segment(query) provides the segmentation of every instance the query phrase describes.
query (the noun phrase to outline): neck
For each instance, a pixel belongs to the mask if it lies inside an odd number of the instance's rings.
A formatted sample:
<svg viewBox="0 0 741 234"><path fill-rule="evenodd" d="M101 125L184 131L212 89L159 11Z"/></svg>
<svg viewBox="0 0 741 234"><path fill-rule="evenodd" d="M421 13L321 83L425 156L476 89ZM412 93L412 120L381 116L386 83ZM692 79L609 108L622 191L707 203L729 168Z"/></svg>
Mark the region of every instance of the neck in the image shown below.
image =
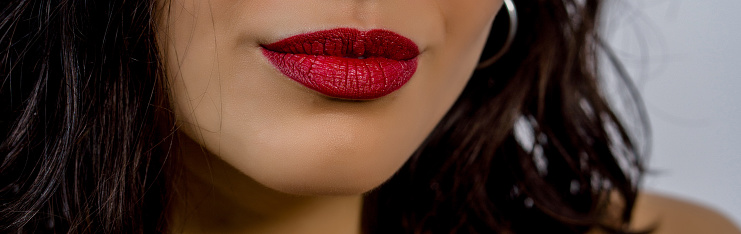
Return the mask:
<svg viewBox="0 0 741 234"><path fill-rule="evenodd" d="M171 214L174 226L170 227L172 232L183 233L255 233L260 234L283 233L335 233L340 234L359 233L362 204L362 196L300 196L283 193L266 187L253 180L217 157L207 152L194 142L183 136L182 149L181 159L184 165L182 176L175 183L176 187Z"/></svg>

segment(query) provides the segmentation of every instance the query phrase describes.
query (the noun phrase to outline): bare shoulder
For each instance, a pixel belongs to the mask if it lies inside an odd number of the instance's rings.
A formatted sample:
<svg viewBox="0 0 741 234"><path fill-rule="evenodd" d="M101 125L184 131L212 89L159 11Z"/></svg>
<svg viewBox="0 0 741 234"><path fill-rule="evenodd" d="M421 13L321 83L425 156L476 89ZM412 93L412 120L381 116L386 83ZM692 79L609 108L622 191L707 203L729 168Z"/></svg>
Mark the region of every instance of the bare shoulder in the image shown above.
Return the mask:
<svg viewBox="0 0 741 234"><path fill-rule="evenodd" d="M654 193L643 193L638 196L633 214L633 221L631 226L639 230L655 226L655 234L672 234L695 233L738 234L741 234L741 230L727 218L721 214L709 208L691 202Z"/></svg>

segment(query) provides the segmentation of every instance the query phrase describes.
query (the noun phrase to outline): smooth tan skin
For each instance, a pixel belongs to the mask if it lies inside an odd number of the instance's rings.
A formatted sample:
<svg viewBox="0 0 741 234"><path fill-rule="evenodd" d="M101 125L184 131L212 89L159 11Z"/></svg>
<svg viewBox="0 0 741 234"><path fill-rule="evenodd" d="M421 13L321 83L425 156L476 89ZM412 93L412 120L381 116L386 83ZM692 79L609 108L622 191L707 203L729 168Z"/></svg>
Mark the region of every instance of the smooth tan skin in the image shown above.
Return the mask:
<svg viewBox="0 0 741 234"><path fill-rule="evenodd" d="M162 0L162 6L170 6L161 14L159 36L171 82L171 100L181 132L181 159L185 166L182 180L177 182L176 203L172 208L173 233L359 233L362 193L379 185L390 177L408 158L430 132L459 95L474 69L495 14L502 5L501 0L248 0ZM407 85L390 95L373 101L351 102L328 98L306 88L282 75L261 54L258 46L296 34L338 27L350 27L364 30L380 28L390 30L412 39L421 49L418 71ZM637 220L653 220L656 216L668 221L660 233L680 233L684 229L670 228L675 216L652 213L678 205L659 197L639 198ZM712 218L716 227L730 227L718 215ZM737 233L737 229L722 229L731 231L707 233Z"/></svg>
<svg viewBox="0 0 741 234"><path fill-rule="evenodd" d="M346 195L362 193L377 186L391 176L408 158L426 137L459 95L473 71L485 42L491 22L502 4L501 0L411 0L399 1L323 0L209 0L171 0L171 10L162 14L165 27L161 30L172 87L173 107L185 134L228 163L265 186L286 193L312 195ZM261 52L260 45L270 43L295 34L348 26L362 30L387 29L408 37L417 44L421 52L417 72L406 85L392 94L373 101L353 102L328 98L304 87L284 76L268 62Z"/></svg>
<svg viewBox="0 0 741 234"><path fill-rule="evenodd" d="M204 152L204 154L189 154L190 160L185 161L187 174L176 184L182 189L175 197L177 203L172 211L174 223L170 228L172 233L289 233L343 234L359 232L362 201L362 197L357 195L345 196L300 196L283 193L263 186L216 156ZM185 137L182 143L184 151L201 152L201 145Z"/></svg>
<svg viewBox="0 0 741 234"><path fill-rule="evenodd" d="M687 201L659 194L651 193L643 193L638 196L635 208L633 212L633 221L630 226L635 230L645 230L648 228L655 228L653 234L691 234L695 233L730 234L741 234L739 227L721 214L709 208Z"/></svg>
<svg viewBox="0 0 741 234"><path fill-rule="evenodd" d="M357 233L362 193L378 186L397 171L432 130L459 95L472 73L482 50L492 21L502 4L501 0L250 0L169 0L169 10L161 14L159 35L171 83L172 105L184 139L182 160L186 163L186 182L181 184L180 202L173 210L177 232L286 233ZM273 42L292 35L339 27L350 27L362 30L386 29L410 38L420 49L417 72L405 86L389 95L372 101L356 102L328 98L306 88L284 76L263 57L259 45Z"/></svg>

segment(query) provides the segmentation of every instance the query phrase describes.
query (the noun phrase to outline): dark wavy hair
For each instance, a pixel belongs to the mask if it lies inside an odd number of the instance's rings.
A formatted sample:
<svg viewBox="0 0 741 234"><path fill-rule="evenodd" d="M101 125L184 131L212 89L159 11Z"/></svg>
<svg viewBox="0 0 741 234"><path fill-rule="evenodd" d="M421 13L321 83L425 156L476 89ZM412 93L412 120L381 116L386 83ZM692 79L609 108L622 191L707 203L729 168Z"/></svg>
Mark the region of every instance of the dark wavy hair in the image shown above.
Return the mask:
<svg viewBox="0 0 741 234"><path fill-rule="evenodd" d="M516 39L507 53L493 65L476 71L460 98L416 153L392 179L366 195L362 229L368 233L581 233L597 228L616 233L626 232L643 169L641 144L646 140L647 130L641 104L624 72L620 78L627 89L629 110L638 113L634 128L627 128L606 100L599 78L599 59L606 59L619 69L618 64L596 30L602 0L517 0L520 22ZM178 166L171 153L176 152L175 125L169 109L166 78L157 41L157 15L166 12L155 1L7 0L0 3L0 94L2 113L0 117L0 155L0 232L141 233L168 230L167 208L172 195L170 186ZM493 35L506 31L507 21L500 13L492 29ZM503 41L492 35L484 52L496 51Z"/></svg>

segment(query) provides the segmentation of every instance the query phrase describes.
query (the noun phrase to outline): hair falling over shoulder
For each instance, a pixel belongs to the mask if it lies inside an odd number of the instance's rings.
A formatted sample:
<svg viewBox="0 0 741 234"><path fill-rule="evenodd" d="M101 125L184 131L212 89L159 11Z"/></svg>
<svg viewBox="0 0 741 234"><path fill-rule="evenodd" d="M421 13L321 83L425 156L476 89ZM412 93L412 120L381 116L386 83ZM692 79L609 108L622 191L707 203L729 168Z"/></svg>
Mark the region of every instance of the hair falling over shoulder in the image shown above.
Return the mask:
<svg viewBox="0 0 741 234"><path fill-rule="evenodd" d="M602 0L517 0L519 26L516 39L507 53L491 66L476 71L460 98L411 159L390 181L366 195L364 210L363 230L367 233L584 233L595 229L624 234L628 223L643 170L642 146L647 142L645 117L631 120L637 127L629 126L613 111L602 91L597 61L603 53L614 66L618 66L597 31ZM172 191L169 187L177 169L174 157L175 130L168 103L166 82L156 37L156 15L162 10L156 1L9 0L0 4L0 94L2 112L0 123L0 232L122 233L168 231L167 208ZM507 31L506 17L500 14L492 29L492 34ZM640 101L632 90L628 92L632 97L627 104L642 113ZM484 52L497 50L502 41L493 35ZM630 88L629 80L624 75L622 81Z"/></svg>
<svg viewBox="0 0 741 234"><path fill-rule="evenodd" d="M468 233L583 233L597 229L612 233L626 233L641 176L644 172L642 155L648 139L647 122L640 100L624 72L620 78L629 97L627 103L635 113L637 126L626 126L612 109L602 92L597 60L601 52L621 72L620 65L600 37L598 29L602 1L541 0L537 1L514 1L519 19L516 37L508 52L491 66L476 71L460 98L422 146L399 173L382 187L372 192L366 202L366 229L373 233L436 233L440 230ZM500 13L495 21L483 59L489 50L496 53L505 38L492 35L508 31L507 17ZM638 131L628 132L629 127Z"/></svg>
<svg viewBox="0 0 741 234"><path fill-rule="evenodd" d="M0 170L0 232L20 229L24 233L62 232L85 233L91 232L114 233L142 232L157 228L166 195L166 163L171 140L159 131L168 120L160 109L166 106L160 61L155 39L153 16L154 1L61 1L11 0L0 4L0 61L2 112L0 127L2 136Z"/></svg>

